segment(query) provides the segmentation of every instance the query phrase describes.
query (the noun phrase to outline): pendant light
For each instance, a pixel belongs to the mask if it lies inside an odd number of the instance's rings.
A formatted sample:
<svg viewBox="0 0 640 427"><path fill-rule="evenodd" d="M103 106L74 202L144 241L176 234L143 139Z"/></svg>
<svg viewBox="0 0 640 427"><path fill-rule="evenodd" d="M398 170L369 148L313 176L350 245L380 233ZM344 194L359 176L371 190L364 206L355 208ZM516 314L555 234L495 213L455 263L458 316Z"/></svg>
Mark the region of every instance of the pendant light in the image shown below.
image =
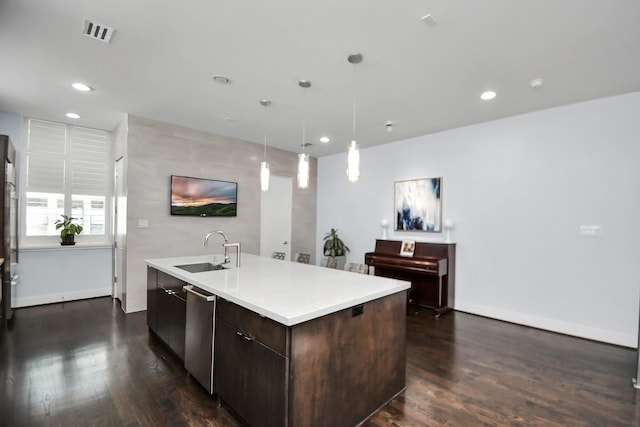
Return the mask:
<svg viewBox="0 0 640 427"><path fill-rule="evenodd" d="M309 155L305 153L300 153L298 156L298 176L297 174L298 181L298 188L303 189L308 188L309 182Z"/></svg>
<svg viewBox="0 0 640 427"><path fill-rule="evenodd" d="M266 149L267 145L266 126L266 113L267 107L272 103L268 100L264 99L259 102L263 107L264 105L263 124L264 148L263 160L261 163L260 175L261 187L261 191L265 192L269 190L269 186L270 174L269 164L266 160Z"/></svg>
<svg viewBox="0 0 640 427"><path fill-rule="evenodd" d="M303 152L298 155L298 171L297 178L298 188L305 189L309 187L309 155L304 152L307 145L306 140L306 94L305 90L305 96L303 96L303 117L302 140L302 150ZM311 86L311 82L307 80L301 80L297 83L301 88L306 89Z"/></svg>
<svg viewBox="0 0 640 427"><path fill-rule="evenodd" d="M356 65L362 62L363 56L359 53L354 53L348 56L348 62L354 65L353 92L353 108L352 131L352 140L348 146L347 159L347 167L346 171L348 180L351 182L357 182L360 174L360 154L358 145L356 141L356 137L355 133L356 129Z"/></svg>

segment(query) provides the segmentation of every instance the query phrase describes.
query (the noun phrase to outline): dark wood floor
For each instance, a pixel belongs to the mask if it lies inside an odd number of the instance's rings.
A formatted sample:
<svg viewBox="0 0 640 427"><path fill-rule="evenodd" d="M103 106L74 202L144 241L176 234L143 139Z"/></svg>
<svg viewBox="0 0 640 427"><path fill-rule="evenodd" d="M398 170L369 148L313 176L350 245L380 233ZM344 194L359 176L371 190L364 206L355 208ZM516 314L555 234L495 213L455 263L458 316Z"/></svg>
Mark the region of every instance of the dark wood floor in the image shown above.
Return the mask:
<svg viewBox="0 0 640 427"><path fill-rule="evenodd" d="M426 313L408 315L407 372L407 390L367 421L364 426L640 426L640 392L631 387L631 379L635 374L635 350L568 337L453 311L437 320ZM90 300L19 309L15 313L13 324L0 334L0 426L236 426L241 425L228 410L218 405L184 370L178 360L147 332L145 312L125 315L109 297Z"/></svg>

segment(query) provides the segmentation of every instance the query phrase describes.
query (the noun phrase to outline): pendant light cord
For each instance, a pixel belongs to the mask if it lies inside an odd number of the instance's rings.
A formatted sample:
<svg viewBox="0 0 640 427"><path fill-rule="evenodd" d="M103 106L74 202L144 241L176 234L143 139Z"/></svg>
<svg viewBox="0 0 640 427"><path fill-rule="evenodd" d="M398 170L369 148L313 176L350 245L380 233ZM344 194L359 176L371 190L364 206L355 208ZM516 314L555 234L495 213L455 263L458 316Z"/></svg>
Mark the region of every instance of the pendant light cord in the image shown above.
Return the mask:
<svg viewBox="0 0 640 427"><path fill-rule="evenodd" d="M355 141L356 139L356 65L358 65L354 63L353 65L354 69L353 74L353 105L352 112L353 110L352 131L352 140Z"/></svg>
<svg viewBox="0 0 640 427"><path fill-rule="evenodd" d="M306 88L303 87L303 120L302 141L302 150L303 154L305 153L306 143Z"/></svg>
<svg viewBox="0 0 640 427"><path fill-rule="evenodd" d="M264 147L264 151L263 158L266 162L266 147L267 143L266 128L266 115L267 105L264 105L263 123L263 127Z"/></svg>
<svg viewBox="0 0 640 427"><path fill-rule="evenodd" d="M267 108L271 103L272 102L267 99L263 99L259 101L261 102L260 103L264 108L263 116L262 121L263 121L262 125L263 129L263 160L267 161L266 160L267 139L267 135L266 131L267 123L266 116L267 112Z"/></svg>

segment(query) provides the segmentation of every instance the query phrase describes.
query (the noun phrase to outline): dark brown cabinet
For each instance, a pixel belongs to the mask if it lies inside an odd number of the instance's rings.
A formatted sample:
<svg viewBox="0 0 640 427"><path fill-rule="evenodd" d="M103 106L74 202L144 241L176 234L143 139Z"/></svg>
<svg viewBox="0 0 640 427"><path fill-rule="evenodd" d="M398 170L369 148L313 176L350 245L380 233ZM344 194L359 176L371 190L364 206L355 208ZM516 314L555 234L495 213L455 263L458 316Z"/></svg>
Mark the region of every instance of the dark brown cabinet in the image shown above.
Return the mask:
<svg viewBox="0 0 640 427"><path fill-rule="evenodd" d="M147 322L149 329L155 332L157 331L157 305L156 301L157 287L157 276L158 270L152 267L147 266Z"/></svg>
<svg viewBox="0 0 640 427"><path fill-rule="evenodd" d="M217 305L215 347L216 385L218 396L251 426L279 426L349 427L360 423L405 387L406 292L398 293L288 327L220 298Z"/></svg>
<svg viewBox="0 0 640 427"><path fill-rule="evenodd" d="M250 425L271 426L282 426L286 416L286 401L288 359L285 354L287 335L286 327L225 300L219 298L217 310L215 358L216 372L216 389L219 396Z"/></svg>
<svg viewBox="0 0 640 427"><path fill-rule="evenodd" d="M150 329L184 361L185 352L186 300L186 294L183 288L186 283L161 271L148 266L147 281L147 322Z"/></svg>

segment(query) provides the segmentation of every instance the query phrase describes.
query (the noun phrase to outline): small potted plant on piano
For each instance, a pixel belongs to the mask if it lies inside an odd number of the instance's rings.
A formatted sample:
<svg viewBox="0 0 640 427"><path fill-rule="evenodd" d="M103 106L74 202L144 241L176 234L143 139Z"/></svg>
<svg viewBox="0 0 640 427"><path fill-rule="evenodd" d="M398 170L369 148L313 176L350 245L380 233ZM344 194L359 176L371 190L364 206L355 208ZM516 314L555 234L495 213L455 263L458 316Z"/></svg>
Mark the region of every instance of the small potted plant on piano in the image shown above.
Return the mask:
<svg viewBox="0 0 640 427"><path fill-rule="evenodd" d="M63 218L55 221L56 227L55 225L56 230L60 230L61 245L75 245L74 236L81 233L83 229L82 225L81 225L76 222L80 219L75 218L65 215L61 215Z"/></svg>
<svg viewBox="0 0 640 427"><path fill-rule="evenodd" d="M337 233L338 229L331 228L330 232L325 234L323 240L325 241L323 249L324 255L335 259L340 257L340 261L338 263L338 269L342 269L346 261L345 256L350 250L340 238Z"/></svg>

